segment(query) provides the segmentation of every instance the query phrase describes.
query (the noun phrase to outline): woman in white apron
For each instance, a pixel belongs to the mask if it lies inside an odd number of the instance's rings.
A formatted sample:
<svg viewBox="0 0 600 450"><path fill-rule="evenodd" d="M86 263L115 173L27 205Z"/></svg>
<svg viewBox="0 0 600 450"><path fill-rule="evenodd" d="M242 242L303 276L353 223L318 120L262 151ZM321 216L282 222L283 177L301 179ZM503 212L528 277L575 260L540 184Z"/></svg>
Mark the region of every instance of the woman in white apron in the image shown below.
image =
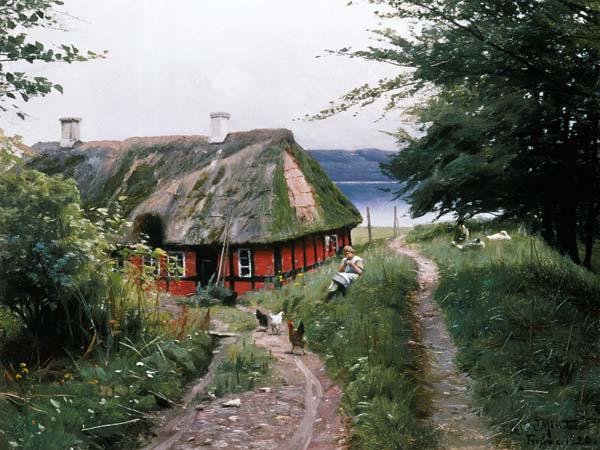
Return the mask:
<svg viewBox="0 0 600 450"><path fill-rule="evenodd" d="M344 293L351 283L363 273L364 269L364 263L363 259L355 254L354 249L350 246L345 246L343 249L344 256L336 274L332 277L332 281L328 288L329 296L330 299L336 292L340 291Z"/></svg>

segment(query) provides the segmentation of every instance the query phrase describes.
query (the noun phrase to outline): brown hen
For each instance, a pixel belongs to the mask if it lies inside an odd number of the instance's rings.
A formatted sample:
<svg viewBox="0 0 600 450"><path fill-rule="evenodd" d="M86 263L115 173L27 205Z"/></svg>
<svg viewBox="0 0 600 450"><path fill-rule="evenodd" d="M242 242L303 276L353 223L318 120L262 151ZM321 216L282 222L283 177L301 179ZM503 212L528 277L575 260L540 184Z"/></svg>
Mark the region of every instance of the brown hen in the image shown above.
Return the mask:
<svg viewBox="0 0 600 450"><path fill-rule="evenodd" d="M290 320L288 320L288 333L289 339L292 345L291 353L293 353L295 348L299 346L303 353L306 354L305 347L307 342L305 336L304 338L305 328L303 322L300 323L297 329L294 328L294 323Z"/></svg>

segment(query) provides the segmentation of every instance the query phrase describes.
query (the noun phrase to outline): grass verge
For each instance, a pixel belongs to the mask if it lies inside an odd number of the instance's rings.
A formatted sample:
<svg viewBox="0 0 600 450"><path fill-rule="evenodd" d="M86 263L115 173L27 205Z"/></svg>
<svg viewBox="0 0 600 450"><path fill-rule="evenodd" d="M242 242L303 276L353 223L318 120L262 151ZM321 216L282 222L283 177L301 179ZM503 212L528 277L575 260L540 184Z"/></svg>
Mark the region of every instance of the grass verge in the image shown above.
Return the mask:
<svg viewBox="0 0 600 450"><path fill-rule="evenodd" d="M427 401L420 389L419 354L412 352L407 343L412 337L412 323L409 294L417 288L414 263L410 259L396 256L379 244L362 253L366 262L366 272L350 289L346 297L339 297L328 303L323 302L325 291L337 262L325 266L316 272L300 276L280 290L259 292L249 295L250 304L266 306L274 311L285 310L288 317L305 323L309 347L321 355L331 376L343 385L342 409L352 418L352 449L437 449L437 438L428 419Z"/></svg>
<svg viewBox="0 0 600 450"><path fill-rule="evenodd" d="M600 279L549 248L538 238L526 235L514 227L508 230L512 241L488 242L485 250L462 252L448 246L453 235L442 224L434 227L418 227L408 237L410 241L419 243L424 253L434 258L440 266L441 282L434 296L443 309L448 328L459 348L458 361L461 368L470 374L474 382L474 395L484 414L503 434L511 444L527 449L600 448L600 322ZM472 236L489 234L485 224L480 224L480 229Z"/></svg>
<svg viewBox="0 0 600 450"><path fill-rule="evenodd" d="M6 383L0 390L0 448L21 448L31 450L96 449L137 448L139 437L149 429L152 423L149 411L171 406L182 394L185 383L193 377L205 372L211 359L213 344L207 333L196 332L186 336L182 341L165 339L160 337L136 343L123 342L122 349L106 362L99 359L82 359L70 361L57 361L48 367L31 372L25 363L5 370Z"/></svg>

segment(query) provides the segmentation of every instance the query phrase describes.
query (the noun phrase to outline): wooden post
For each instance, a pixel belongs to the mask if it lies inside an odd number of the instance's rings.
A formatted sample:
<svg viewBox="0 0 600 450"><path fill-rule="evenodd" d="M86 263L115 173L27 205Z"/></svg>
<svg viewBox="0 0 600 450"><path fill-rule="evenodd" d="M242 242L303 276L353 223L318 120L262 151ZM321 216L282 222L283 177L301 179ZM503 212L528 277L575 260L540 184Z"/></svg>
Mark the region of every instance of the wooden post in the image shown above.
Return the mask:
<svg viewBox="0 0 600 450"><path fill-rule="evenodd" d="M398 236L398 227L397 210L397 206L394 206L394 219L393 224L394 222L394 227L393 234L394 238Z"/></svg>
<svg viewBox="0 0 600 450"><path fill-rule="evenodd" d="M367 214L368 232L368 242L370 243L372 240L372 232L371 223L370 210L368 206L367 206L366 210Z"/></svg>

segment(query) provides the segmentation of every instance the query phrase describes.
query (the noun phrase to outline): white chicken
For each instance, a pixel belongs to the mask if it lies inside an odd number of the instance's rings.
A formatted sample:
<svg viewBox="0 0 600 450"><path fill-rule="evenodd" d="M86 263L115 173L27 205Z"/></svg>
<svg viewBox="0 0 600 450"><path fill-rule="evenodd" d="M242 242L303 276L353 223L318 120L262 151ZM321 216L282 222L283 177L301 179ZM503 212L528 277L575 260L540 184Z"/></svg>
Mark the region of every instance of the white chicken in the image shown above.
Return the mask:
<svg viewBox="0 0 600 450"><path fill-rule="evenodd" d="M280 333L280 326L282 323L284 313L282 310L281 312L275 315L274 315L270 313L269 314L271 320L269 325L271 329L271 333L279 335Z"/></svg>
<svg viewBox="0 0 600 450"><path fill-rule="evenodd" d="M511 240L511 238L505 230L503 230L498 233L491 235L486 236L488 240L494 241L505 240Z"/></svg>

